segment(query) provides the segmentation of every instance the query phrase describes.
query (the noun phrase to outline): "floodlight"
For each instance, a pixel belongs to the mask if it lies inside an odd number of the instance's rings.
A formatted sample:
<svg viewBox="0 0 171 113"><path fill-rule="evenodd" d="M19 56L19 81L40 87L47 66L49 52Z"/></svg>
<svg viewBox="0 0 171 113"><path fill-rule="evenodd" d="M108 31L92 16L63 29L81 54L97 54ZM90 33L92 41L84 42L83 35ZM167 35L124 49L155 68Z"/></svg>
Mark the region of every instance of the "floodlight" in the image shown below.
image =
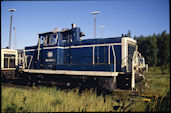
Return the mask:
<svg viewBox="0 0 171 113"><path fill-rule="evenodd" d="M7 10L10 12L16 11L16 9L11 9Z"/></svg>
<svg viewBox="0 0 171 113"><path fill-rule="evenodd" d="M98 11L94 11L96 12L91 12L91 14L100 14L100 12Z"/></svg>
<svg viewBox="0 0 171 113"><path fill-rule="evenodd" d="M96 38L96 16L94 16L94 38ZM89 12L94 15L100 14L100 12L98 11L94 11L96 12Z"/></svg>
<svg viewBox="0 0 171 113"><path fill-rule="evenodd" d="M16 11L16 9L10 9L7 11L11 12L10 23L10 27L9 40L9 49L11 49L11 35L12 23L12 12Z"/></svg>

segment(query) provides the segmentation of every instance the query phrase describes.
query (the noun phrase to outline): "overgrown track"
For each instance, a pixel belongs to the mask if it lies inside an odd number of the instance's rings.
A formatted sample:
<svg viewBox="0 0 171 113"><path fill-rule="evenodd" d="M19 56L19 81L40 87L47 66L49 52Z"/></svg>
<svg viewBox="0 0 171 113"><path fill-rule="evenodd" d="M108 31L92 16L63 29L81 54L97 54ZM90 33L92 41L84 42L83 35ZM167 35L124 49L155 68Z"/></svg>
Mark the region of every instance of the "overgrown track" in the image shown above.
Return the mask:
<svg viewBox="0 0 171 113"><path fill-rule="evenodd" d="M138 102L144 101L145 102L149 103L149 105L153 105L151 104L156 103L156 105L161 104L161 103L166 101L167 103L167 98L155 96L156 95L144 95L136 91L126 90L115 90L112 92L110 92L103 90L98 91L95 87L93 90L93 92L97 94L97 96L103 95L105 102L105 100L108 95L112 96L112 98L119 104L115 106L113 106L114 111L115 110L126 111L134 104L134 105ZM69 91L72 89L75 90L75 88L74 87L70 87L65 85L62 86L61 84L59 85L55 84L36 83L30 84L30 81L25 80L25 81L21 79L6 79L5 81L1 82L2 87L11 87L24 89L38 90L39 88L46 87L50 87L50 88L55 86L57 89L61 89L68 92ZM92 90L92 88L88 89L79 88L79 93L80 95L86 93L87 91L88 95ZM154 110L156 109L155 105L152 110Z"/></svg>
<svg viewBox="0 0 171 113"><path fill-rule="evenodd" d="M98 92L95 88L93 92L100 96L101 95L103 95L104 99L105 102L106 98L105 97L110 94L118 104L117 106L113 106L114 111L115 110L126 111L131 105L136 104L136 102L140 101L151 102L149 101L154 100L157 98L154 96L142 95L137 92L133 92L129 90L116 90L112 92L103 91L99 92ZM2 87L10 87L26 89L26 90L28 89L37 90L42 87L46 86L47 88L47 85L43 84L37 84L37 86L32 86L30 85L26 82L22 82L22 84L18 84L21 82L17 82L21 80L8 80L5 82L1 83ZM87 92L88 94L90 94L88 93L92 91L92 89L88 90L79 89L79 93L80 95ZM64 90L65 91L69 92L71 88L65 87L63 87L63 89L60 86L60 89ZM56 85L48 85L48 87L54 86ZM161 99L160 97L156 99ZM57 85L57 88L59 88L59 87ZM139 98L140 96L141 98L141 99ZM67 90L68 88L69 90Z"/></svg>
<svg viewBox="0 0 171 113"><path fill-rule="evenodd" d="M36 87L40 87L44 86L48 87L55 86L58 88L63 89L71 89L79 87L80 92L81 91L85 89L92 89L100 91L110 92L112 91L106 91L110 89L105 88L109 86L111 86L110 85L112 78L95 77L91 77L79 76L54 75L38 74L21 73L17 73L16 72L15 77L7 77L6 75L5 79L3 79L2 83L9 83L14 85L21 86L32 87L32 86ZM108 82L109 80L109 84ZM106 83L108 84L105 84Z"/></svg>
<svg viewBox="0 0 171 113"><path fill-rule="evenodd" d="M31 83L31 81L24 79L19 78L15 79L7 79L0 83L4 87L12 87L16 88L29 89L38 89L42 87L56 87L57 89L68 90L72 89L79 88L79 92L81 93L85 90L92 90L98 94L96 95L100 95L102 94L104 96L108 94L115 95L125 94L129 96L136 97L141 95L136 91L126 90L124 90L116 89L112 91L105 90L101 90L96 87L93 88L89 87L76 87L68 86L65 84L58 83L60 84L55 83L43 82L44 83L40 82L37 82Z"/></svg>
<svg viewBox="0 0 171 113"><path fill-rule="evenodd" d="M7 87L13 87L27 89L33 88L34 89L38 89L42 87L54 87L54 86L59 89L63 89L66 90L70 89L79 88L79 92L82 93L82 91L87 90L93 89L97 94L97 95L101 95L101 93L104 97L107 94L116 94L114 95L126 94L126 95L135 97L140 96L140 93L136 91L127 90L123 90L117 89L110 91L105 89L101 89L101 87L96 87L98 86L97 83L98 80L93 80L91 77L85 84L83 79L83 81L82 80L82 78L73 78L69 76L65 76L61 75L60 77L59 74L56 78L56 76L52 76L32 75L28 75L26 72L25 74L21 73L17 73L14 78L8 79L3 80L1 83L2 86ZM72 84L73 82L74 84L73 86ZM77 82L80 81L81 81L83 82ZM71 82L72 80L72 83Z"/></svg>

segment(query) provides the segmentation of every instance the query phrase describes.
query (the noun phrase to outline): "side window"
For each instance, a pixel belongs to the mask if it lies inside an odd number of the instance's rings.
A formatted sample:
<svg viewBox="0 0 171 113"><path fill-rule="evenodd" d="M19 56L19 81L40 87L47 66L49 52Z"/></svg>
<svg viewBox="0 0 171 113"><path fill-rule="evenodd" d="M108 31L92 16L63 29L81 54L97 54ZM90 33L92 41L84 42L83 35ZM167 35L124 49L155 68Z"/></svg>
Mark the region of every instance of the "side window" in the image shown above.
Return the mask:
<svg viewBox="0 0 171 113"><path fill-rule="evenodd" d="M62 34L62 43L71 42L72 42L72 40L71 35L66 33L67 34Z"/></svg>
<svg viewBox="0 0 171 113"><path fill-rule="evenodd" d="M94 54L95 56L95 63L100 64L107 64L108 62L108 46L96 46L95 49L94 53L95 52Z"/></svg>
<svg viewBox="0 0 171 113"><path fill-rule="evenodd" d="M4 68L15 68L15 55L8 54L4 54Z"/></svg>
<svg viewBox="0 0 171 113"><path fill-rule="evenodd" d="M56 38L56 34L51 34L49 38L49 44L52 45L56 44L56 40L57 42Z"/></svg>

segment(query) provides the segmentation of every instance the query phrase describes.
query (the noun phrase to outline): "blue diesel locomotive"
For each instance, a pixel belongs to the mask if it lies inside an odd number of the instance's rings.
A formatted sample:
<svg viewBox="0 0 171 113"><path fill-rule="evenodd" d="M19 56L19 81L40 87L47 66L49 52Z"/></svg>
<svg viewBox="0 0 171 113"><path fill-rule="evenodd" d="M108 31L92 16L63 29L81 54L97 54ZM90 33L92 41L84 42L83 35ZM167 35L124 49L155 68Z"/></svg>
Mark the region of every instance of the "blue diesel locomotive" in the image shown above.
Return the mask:
<svg viewBox="0 0 171 113"><path fill-rule="evenodd" d="M35 46L24 47L22 55L22 72L30 74L36 74L33 76L41 75L45 75L50 76L54 75L57 77L61 76L66 77L61 80L66 79L70 77L75 78L82 78L75 82L78 82L81 80L85 81L90 79L91 77L92 81L92 85L96 80L103 88L107 89L112 90L116 88L125 89L135 89L135 82L139 80L136 78L142 78L142 70L146 67L144 59L141 55L137 50L137 45L135 40L129 37L124 36L120 37L104 38L88 39L82 40L81 38L86 35L81 32L80 28L73 24L71 29L61 29L63 30L56 29L52 32L40 33L39 35L38 44ZM67 84L71 85L73 80L67 80Z"/></svg>

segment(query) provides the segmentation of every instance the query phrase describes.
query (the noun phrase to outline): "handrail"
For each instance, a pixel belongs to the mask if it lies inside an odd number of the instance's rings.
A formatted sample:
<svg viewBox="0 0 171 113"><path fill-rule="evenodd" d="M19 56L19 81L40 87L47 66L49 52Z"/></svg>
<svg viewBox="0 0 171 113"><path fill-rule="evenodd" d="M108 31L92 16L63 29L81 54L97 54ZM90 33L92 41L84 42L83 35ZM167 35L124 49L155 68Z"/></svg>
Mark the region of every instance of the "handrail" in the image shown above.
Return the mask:
<svg viewBox="0 0 171 113"><path fill-rule="evenodd" d="M110 44L108 47L108 64L110 64Z"/></svg>
<svg viewBox="0 0 171 113"><path fill-rule="evenodd" d="M95 46L93 46L93 64L95 64L94 55Z"/></svg>
<svg viewBox="0 0 171 113"><path fill-rule="evenodd" d="M116 57L114 47L112 45L112 49L114 58L114 72L116 72Z"/></svg>
<svg viewBox="0 0 171 113"><path fill-rule="evenodd" d="M24 59L23 64L24 67L22 68L28 67L29 70L30 68L30 67L33 57L32 55L24 55ZM31 57L28 65L27 64L27 58L30 56Z"/></svg>
<svg viewBox="0 0 171 113"><path fill-rule="evenodd" d="M23 70L25 67L25 47L23 50L23 54L22 52L23 56Z"/></svg>
<svg viewBox="0 0 171 113"><path fill-rule="evenodd" d="M15 59L15 57L3 57L6 58Z"/></svg>
<svg viewBox="0 0 171 113"><path fill-rule="evenodd" d="M25 57L25 65L27 68L27 54Z"/></svg>
<svg viewBox="0 0 171 113"><path fill-rule="evenodd" d="M29 64L28 69L30 69L30 67L33 57L32 55L28 55L28 56L32 56L31 57Z"/></svg>
<svg viewBox="0 0 171 113"><path fill-rule="evenodd" d="M38 51L37 60L39 60L40 48L40 39L39 37L38 46L38 50L37 48Z"/></svg>
<svg viewBox="0 0 171 113"><path fill-rule="evenodd" d="M132 76L131 85L132 91L135 87L135 71L134 67L136 63L136 59L138 57L136 57L138 52L136 51L135 50L133 55L132 62Z"/></svg>

